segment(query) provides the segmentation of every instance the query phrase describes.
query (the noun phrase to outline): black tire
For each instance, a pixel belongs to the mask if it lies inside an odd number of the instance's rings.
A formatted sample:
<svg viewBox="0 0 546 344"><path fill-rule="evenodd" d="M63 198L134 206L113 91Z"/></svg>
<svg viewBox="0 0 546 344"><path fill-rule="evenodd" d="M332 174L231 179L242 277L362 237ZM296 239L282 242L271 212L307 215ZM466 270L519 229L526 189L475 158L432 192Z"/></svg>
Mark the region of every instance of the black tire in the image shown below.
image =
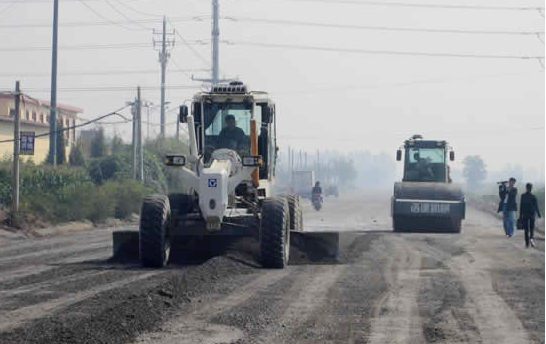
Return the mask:
<svg viewBox="0 0 546 344"><path fill-rule="evenodd" d="M451 229L452 233L461 233L462 221L461 219L452 219L451 224Z"/></svg>
<svg viewBox="0 0 546 344"><path fill-rule="evenodd" d="M403 226L402 228L403 221L401 217L397 216L393 216L392 219L393 227L393 231L396 232L402 232L403 230Z"/></svg>
<svg viewBox="0 0 546 344"><path fill-rule="evenodd" d="M152 195L145 198L141 209L139 235L139 253L141 265L147 267L162 268L167 264L170 252L170 243L167 231L167 227L170 219L170 206L168 197L163 195Z"/></svg>
<svg viewBox="0 0 546 344"><path fill-rule="evenodd" d="M300 201L299 196L295 195L288 195L287 198L289 207L290 221L290 229L298 231L302 229L301 225L302 221L301 216L302 218L302 212L300 206Z"/></svg>
<svg viewBox="0 0 546 344"><path fill-rule="evenodd" d="M283 197L272 197L264 200L262 204L262 214L260 236L259 244L260 248L260 256L263 266L267 268L283 268L288 264L290 247L290 231L289 227L290 221L290 213L287 199Z"/></svg>

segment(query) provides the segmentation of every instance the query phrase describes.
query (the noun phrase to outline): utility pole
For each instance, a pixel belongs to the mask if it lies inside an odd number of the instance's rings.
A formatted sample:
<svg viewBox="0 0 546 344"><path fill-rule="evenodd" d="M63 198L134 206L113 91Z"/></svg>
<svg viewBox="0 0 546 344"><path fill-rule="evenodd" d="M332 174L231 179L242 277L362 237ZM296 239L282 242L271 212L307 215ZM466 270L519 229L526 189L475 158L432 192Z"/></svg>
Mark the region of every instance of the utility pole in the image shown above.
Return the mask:
<svg viewBox="0 0 546 344"><path fill-rule="evenodd" d="M163 22L163 30L159 33L154 30L154 34L161 34L161 50L159 53L159 61L161 65L161 96L160 129L160 137L165 139L165 88L166 70L167 62L170 56L170 52L168 52L166 48L174 46L174 37L169 41L167 41L166 22L166 18L164 15ZM154 48L157 43L154 37ZM174 31L168 34L174 36Z"/></svg>
<svg viewBox="0 0 546 344"><path fill-rule="evenodd" d="M143 152L143 137L142 139L143 133L142 127L141 98L141 91L140 86L137 89L137 100L136 105L138 133L138 139L139 171L139 175L141 183L144 183L144 170L143 165L144 167L143 159L144 161Z"/></svg>
<svg viewBox="0 0 546 344"><path fill-rule="evenodd" d="M192 80L206 82L211 83L213 87L217 85L221 82L233 81L235 79L219 79L219 38L220 34L219 25L219 0L212 0L212 31L211 35L212 43L212 64L211 75L210 79L200 78L194 78L192 75Z"/></svg>
<svg viewBox="0 0 546 344"><path fill-rule="evenodd" d="M51 85L50 112L50 132L49 153L55 168L57 164L57 128L56 130L57 122L56 114L57 108L56 100L57 82L57 69L58 25L58 6L59 0L54 0L53 30L52 53Z"/></svg>
<svg viewBox="0 0 546 344"><path fill-rule="evenodd" d="M11 216L12 226L16 228L18 225L19 196L19 161L20 139L20 85L19 81L16 82L15 97L15 107L14 130L14 143L13 166L13 178L12 201L12 212Z"/></svg>
<svg viewBox="0 0 546 344"><path fill-rule="evenodd" d="M219 28L219 4L218 0L212 0L212 14L213 19L212 28L212 86L218 85L219 79L219 33L220 35Z"/></svg>
<svg viewBox="0 0 546 344"><path fill-rule="evenodd" d="M136 171L137 165L136 161L137 157L137 121L136 119L137 115L137 111L135 103L133 103L131 108L132 118L132 155L131 164L132 178L136 180Z"/></svg>
<svg viewBox="0 0 546 344"><path fill-rule="evenodd" d="M146 137L148 141L150 138L150 105L151 104L147 103L147 132Z"/></svg>

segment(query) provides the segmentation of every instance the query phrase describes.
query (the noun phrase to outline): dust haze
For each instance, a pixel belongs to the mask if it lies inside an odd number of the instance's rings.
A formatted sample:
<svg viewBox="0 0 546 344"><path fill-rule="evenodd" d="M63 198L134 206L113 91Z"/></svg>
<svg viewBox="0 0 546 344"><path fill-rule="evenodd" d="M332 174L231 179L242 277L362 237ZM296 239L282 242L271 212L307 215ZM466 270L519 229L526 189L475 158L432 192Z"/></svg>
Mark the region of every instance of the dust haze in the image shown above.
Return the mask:
<svg viewBox="0 0 546 344"><path fill-rule="evenodd" d="M447 139L458 154L452 168L456 177L462 172L464 156L477 155L483 157L492 180L520 170L524 180L544 180L544 70L538 59L517 57L544 56L544 43L534 34L496 34L433 32L425 31L460 29L475 31L530 32L543 31L544 19L538 11L495 11L436 8L395 7L332 2L239 0L220 2L220 65L222 77L238 77L254 89L268 91L276 102L279 113L278 138L282 154L290 147L313 154L318 149L352 157L356 164L364 164L366 154L393 159L384 167L385 174L372 172L364 165L358 168L360 180L374 180L401 175L401 164L392 165L395 151L411 134L422 134L425 139ZM160 31L163 14L171 19L169 30L176 29L188 44L178 36L169 61L167 79L167 133L174 134L177 107L200 87L191 77L209 77L210 61L210 2L193 0L183 1L160 0L125 2L114 5L99 1L60 1L58 101L85 109L82 118L94 118L118 108L135 97L137 85L144 87L143 98L159 104L160 70L156 51L153 46L153 28ZM4 44L0 85L3 90L12 90L18 74L23 90L36 97L49 100L49 86L52 2L39 0L20 3L4 10L0 31ZM358 50L497 56L513 56L517 58L479 58L349 52L343 50ZM126 141L130 140L131 124L105 125L107 133L119 132ZM150 117L152 135L159 133L159 110L153 107ZM358 26L425 29L421 32L363 29ZM480 5L511 6L511 1L480 1ZM279 20L325 24L313 26L282 24ZM72 25L79 22L115 22L110 25ZM149 71L110 76L108 71ZM306 50L301 47L323 47L331 50ZM254 43L286 46L281 48L259 46ZM89 75L69 75L75 71L87 71ZM103 87L122 87L115 91L103 91ZM526 1L527 6L543 5L536 1ZM358 28L339 28L340 23ZM193 86L197 89L183 89L177 86ZM114 47L123 43L134 47Z"/></svg>

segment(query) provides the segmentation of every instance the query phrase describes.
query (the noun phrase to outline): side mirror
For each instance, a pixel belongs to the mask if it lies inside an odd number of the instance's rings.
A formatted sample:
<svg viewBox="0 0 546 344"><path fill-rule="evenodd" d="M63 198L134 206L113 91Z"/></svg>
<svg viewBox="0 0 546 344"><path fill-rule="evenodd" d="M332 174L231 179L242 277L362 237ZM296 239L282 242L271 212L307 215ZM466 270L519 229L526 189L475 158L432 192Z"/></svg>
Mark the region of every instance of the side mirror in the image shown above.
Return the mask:
<svg viewBox="0 0 546 344"><path fill-rule="evenodd" d="M187 123L188 109L189 108L185 105L180 105L179 110L179 119L180 123Z"/></svg>
<svg viewBox="0 0 546 344"><path fill-rule="evenodd" d="M397 150L396 156L396 160L399 161L401 161L402 157L402 152L401 150Z"/></svg>
<svg viewBox="0 0 546 344"><path fill-rule="evenodd" d="M450 160L453 161L455 160L455 153L454 151L450 151Z"/></svg>

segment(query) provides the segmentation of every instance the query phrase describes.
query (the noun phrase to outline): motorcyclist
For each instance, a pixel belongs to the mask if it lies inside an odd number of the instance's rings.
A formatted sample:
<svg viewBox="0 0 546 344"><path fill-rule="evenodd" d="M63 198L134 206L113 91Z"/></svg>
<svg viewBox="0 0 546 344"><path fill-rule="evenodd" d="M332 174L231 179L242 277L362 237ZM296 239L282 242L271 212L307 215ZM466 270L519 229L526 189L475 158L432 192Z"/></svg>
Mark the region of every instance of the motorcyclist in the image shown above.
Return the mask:
<svg viewBox="0 0 546 344"><path fill-rule="evenodd" d="M315 184L314 188L313 186L312 192L313 198L316 196L320 197L321 200L322 198L322 189L318 180Z"/></svg>

